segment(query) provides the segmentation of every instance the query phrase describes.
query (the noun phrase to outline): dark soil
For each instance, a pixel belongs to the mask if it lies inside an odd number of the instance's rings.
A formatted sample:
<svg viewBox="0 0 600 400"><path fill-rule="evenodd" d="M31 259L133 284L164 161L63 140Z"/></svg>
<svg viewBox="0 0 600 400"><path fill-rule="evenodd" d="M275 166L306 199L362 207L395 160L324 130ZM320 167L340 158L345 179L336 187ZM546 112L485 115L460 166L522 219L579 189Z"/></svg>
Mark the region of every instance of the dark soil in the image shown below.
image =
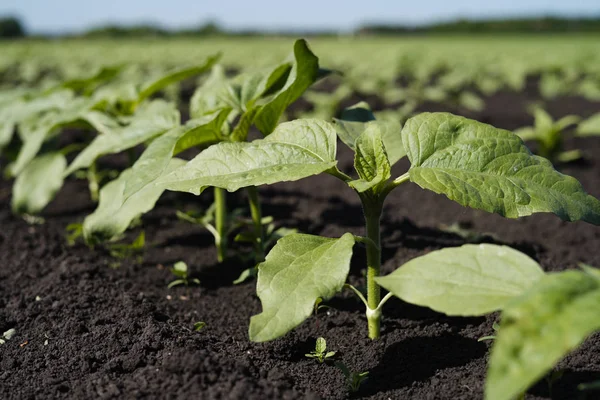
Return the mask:
<svg viewBox="0 0 600 400"><path fill-rule="evenodd" d="M176 220L174 204L183 208L210 204L210 194L196 197L167 194L156 209L142 219L149 245L140 264L133 259L124 261L115 269L115 261L102 248L91 251L81 244L68 248L64 239L65 225L79 221L95 207L89 200L85 182L70 181L45 213L45 225L29 225L10 214L10 181L0 183L0 333L15 327L17 335L0 347L0 399L99 398L300 399L481 399L490 342L477 342L478 337L491 334L496 315L480 318L452 318L393 299L387 303L381 340L368 341L363 307L351 293L342 293L327 304L332 308L322 310L284 338L264 344L249 343L247 331L250 316L261 311L252 281L236 286L230 283L247 265L234 261L217 266L211 237L205 230ZM600 228L584 223L567 223L547 214L512 220L462 207L442 197L409 183L389 195L382 224L384 272L389 273L404 262L435 249L464 244L460 237L440 231L440 224L462 223L475 231L493 234L497 241L518 248L538 260L546 271L576 268L578 261L600 266ZM333 177L323 176L261 188L266 213L274 216L280 225L299 228L302 232L337 237L348 231L361 234L364 228L360 205L352 191ZM600 379L600 335L596 334L557 366L566 372L552 387L553 399L578 399L577 384ZM532 119L524 110L529 97L508 92L489 97L485 111L468 115L508 130L532 123ZM590 193L600 198L600 138L566 140L568 148L583 148L587 161L558 167L579 179ZM342 373L331 364L319 364L305 357L319 336L326 337L329 348L354 371L369 371L369 378L356 394L349 394ZM561 99L548 104L555 118L573 112L585 117L600 110L600 105L577 99ZM202 282L200 286L166 288L173 277L167 268L180 259L187 262ZM357 246L350 281L362 284L363 249ZM531 389L527 399L550 399L548 385L543 380ZM352 154L340 144L339 153L344 170L352 165ZM192 328L196 321L205 321L207 327L196 333ZM230 196L232 206L245 200L240 194ZM400 174L409 166L403 161L394 170ZM139 227L128 235L131 240L139 231ZM600 398L599 392L589 394L589 398ZM441 106L427 105L432 110Z"/></svg>

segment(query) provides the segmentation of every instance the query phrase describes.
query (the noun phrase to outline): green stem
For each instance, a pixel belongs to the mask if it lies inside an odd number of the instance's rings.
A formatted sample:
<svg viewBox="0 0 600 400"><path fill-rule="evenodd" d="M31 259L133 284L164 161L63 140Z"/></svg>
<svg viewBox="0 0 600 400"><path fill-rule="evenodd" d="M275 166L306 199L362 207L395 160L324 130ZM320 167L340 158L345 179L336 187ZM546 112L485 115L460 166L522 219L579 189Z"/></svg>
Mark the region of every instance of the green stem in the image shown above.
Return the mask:
<svg viewBox="0 0 600 400"><path fill-rule="evenodd" d="M364 214L366 223L367 236L370 240L366 242L367 260L367 301L368 305L367 312L369 338L376 339L380 337L380 332L381 310L379 307L381 299L380 289L379 285L375 282L375 278L380 275L381 261L380 234L380 222L382 211L382 201L379 199L373 199L369 197L362 196Z"/></svg>
<svg viewBox="0 0 600 400"><path fill-rule="evenodd" d="M93 202L98 202L99 198L99 184L96 164L94 160L89 167L87 172L88 186L90 193L91 198Z"/></svg>
<svg viewBox="0 0 600 400"><path fill-rule="evenodd" d="M257 264L265 260L264 237L264 231L262 223L262 211L257 189L254 185L247 188L248 197L252 220L253 222L256 240L255 247L255 258L256 264Z"/></svg>
<svg viewBox="0 0 600 400"><path fill-rule="evenodd" d="M217 256L218 262L222 262L225 260L227 251L227 213L226 194L224 189L215 187L214 190L215 214L215 226L217 233L215 237L215 244L217 248Z"/></svg>

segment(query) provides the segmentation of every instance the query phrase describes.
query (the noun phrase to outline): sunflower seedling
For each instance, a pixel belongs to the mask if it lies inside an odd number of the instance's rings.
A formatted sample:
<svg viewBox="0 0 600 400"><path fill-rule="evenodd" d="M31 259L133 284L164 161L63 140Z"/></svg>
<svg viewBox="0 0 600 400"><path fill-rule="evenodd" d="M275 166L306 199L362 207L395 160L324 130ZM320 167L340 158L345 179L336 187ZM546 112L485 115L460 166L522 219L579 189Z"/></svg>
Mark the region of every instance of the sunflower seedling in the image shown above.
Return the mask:
<svg viewBox="0 0 600 400"><path fill-rule="evenodd" d="M566 116L555 122L550 115L540 107L533 108L534 122L534 127L523 127L514 132L524 140L532 140L536 142L538 146L538 154L553 161L564 163L575 161L582 157L581 151L576 149L575 150L563 151L563 131L570 126L577 124L580 120L579 116L571 115Z"/></svg>
<svg viewBox="0 0 600 400"><path fill-rule="evenodd" d="M319 337L316 341L315 350L305 355L307 358L311 358L316 359L319 363L323 363L335 355L336 353L335 351L331 351L327 352L326 341L324 337Z"/></svg>
<svg viewBox="0 0 600 400"><path fill-rule="evenodd" d="M169 289L175 286L183 285L188 286L191 284L196 284L196 285L200 284L200 280L196 278L190 278L188 274L188 267L186 263L182 261L179 261L170 269L171 273L178 278L167 285Z"/></svg>
<svg viewBox="0 0 600 400"><path fill-rule="evenodd" d="M337 120L335 125L326 121L305 119L282 123L267 137L252 142L218 143L208 148L193 159L157 180L155 184L162 189L199 194L208 187L218 187L229 191L286 181L294 181L324 172L342 181L355 191L361 201L365 219L366 237L347 233L337 239L296 233L281 238L258 268L257 294L262 304L262 313L251 317L249 332L251 340L261 342L279 338L312 316L316 299L328 300L345 287L349 287L365 304L369 338L379 339L383 306L393 295L409 303L432 308L447 315L480 316L502 309L509 301L534 285L543 274L541 267L528 256L509 247L490 244L468 245L435 251L412 260L385 277L381 276L381 243L380 226L384 200L390 192L409 181L434 192L444 194L461 205L516 218L539 212L551 212L568 221L582 220L600 226L600 201L586 193L576 179L557 172L548 160L533 155L518 136L511 132L449 113L423 113L409 119L403 128L396 121L376 121L369 110L359 110L367 119ZM349 273L354 244L358 242L366 246L366 297L357 289L345 283ZM354 166L358 177L348 176L336 167L337 136L355 152ZM407 156L411 165L409 170L396 178L392 177L392 165ZM381 296L381 287L390 292Z"/></svg>

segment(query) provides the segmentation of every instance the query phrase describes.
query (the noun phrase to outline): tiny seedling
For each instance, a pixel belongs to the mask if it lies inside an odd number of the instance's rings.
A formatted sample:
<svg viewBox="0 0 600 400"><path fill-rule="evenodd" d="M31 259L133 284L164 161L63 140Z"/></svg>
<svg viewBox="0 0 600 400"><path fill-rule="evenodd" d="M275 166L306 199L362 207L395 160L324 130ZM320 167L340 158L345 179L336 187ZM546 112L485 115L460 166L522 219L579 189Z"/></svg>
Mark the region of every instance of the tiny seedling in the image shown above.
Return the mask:
<svg viewBox="0 0 600 400"><path fill-rule="evenodd" d="M0 345L2 345L6 343L6 341L11 339L16 333L16 329L12 328L4 332L0 338Z"/></svg>
<svg viewBox="0 0 600 400"><path fill-rule="evenodd" d="M323 363L335 355L336 353L335 351L331 351L327 352L326 341L324 337L319 337L316 341L315 350L305 355L306 357L316 359L319 363Z"/></svg>
<svg viewBox="0 0 600 400"><path fill-rule="evenodd" d="M71 223L65 228L66 234L65 234L68 247L69 246L74 246L78 239L82 238L83 234L83 225L80 223Z"/></svg>
<svg viewBox="0 0 600 400"><path fill-rule="evenodd" d="M538 146L538 154L543 157L547 158L554 162L566 163L580 159L582 155L580 150L575 150L563 151L563 131L570 126L577 124L580 120L579 116L570 115L564 117L555 122L548 113L538 106L533 108L534 120L534 126L521 128L514 132L524 140L532 140L536 142Z"/></svg>
<svg viewBox="0 0 600 400"><path fill-rule="evenodd" d="M200 284L200 280L196 278L190 278L188 274L188 267L186 263L182 261L179 261L170 269L171 273L178 278L167 285L169 289L175 286L183 285L188 286L191 284L196 284L196 285Z"/></svg>
<svg viewBox="0 0 600 400"><path fill-rule="evenodd" d="M143 230L132 243L109 243L105 246L111 256L120 260L136 256L138 263L142 261L142 255L144 250L145 244L145 233Z"/></svg>
<svg viewBox="0 0 600 400"><path fill-rule="evenodd" d="M193 329L195 331L199 331L205 328L207 324L205 322L199 321L195 323L194 322Z"/></svg>
<svg viewBox="0 0 600 400"><path fill-rule="evenodd" d="M478 342L486 341L491 340L495 340L497 336L495 334L493 335L484 336L478 339ZM499 324L496 322L493 323L492 328L495 332L497 332L499 328Z"/></svg>
<svg viewBox="0 0 600 400"><path fill-rule="evenodd" d="M346 382L348 387L351 392L357 392L364 381L368 379L369 371L362 372L358 372L350 371L348 367L342 362L336 362L335 366L340 369L346 378Z"/></svg>

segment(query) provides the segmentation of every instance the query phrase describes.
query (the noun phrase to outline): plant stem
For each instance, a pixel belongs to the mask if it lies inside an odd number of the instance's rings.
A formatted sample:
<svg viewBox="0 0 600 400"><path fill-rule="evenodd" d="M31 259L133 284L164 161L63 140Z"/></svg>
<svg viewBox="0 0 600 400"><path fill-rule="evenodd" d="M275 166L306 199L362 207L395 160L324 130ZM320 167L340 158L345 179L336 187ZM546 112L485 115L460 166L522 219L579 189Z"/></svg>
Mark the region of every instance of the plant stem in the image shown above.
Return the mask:
<svg viewBox="0 0 600 400"><path fill-rule="evenodd" d="M375 278L379 276L381 264L380 227L380 222L382 210L382 202L379 198L375 199L365 196L361 196L366 224L367 236L371 240L366 242L367 260L367 301L368 305L367 312L369 338L376 339L380 337L380 332L381 310L379 306L381 300L380 289L379 285L375 282Z"/></svg>
<svg viewBox="0 0 600 400"><path fill-rule="evenodd" d="M88 186L90 193L91 198L93 202L98 202L99 198L99 184L96 163L94 160L89 167L87 172Z"/></svg>
<svg viewBox="0 0 600 400"><path fill-rule="evenodd" d="M262 211L257 189L255 186L247 187L248 197L252 220L253 222L256 240L255 247L255 258L256 264L263 262L265 258L264 239L264 231L262 223Z"/></svg>
<svg viewBox="0 0 600 400"><path fill-rule="evenodd" d="M215 214L215 226L217 233L215 237L215 244L217 248L217 256L218 262L223 262L226 257L227 247L227 213L226 194L224 189L215 187L214 190Z"/></svg>

